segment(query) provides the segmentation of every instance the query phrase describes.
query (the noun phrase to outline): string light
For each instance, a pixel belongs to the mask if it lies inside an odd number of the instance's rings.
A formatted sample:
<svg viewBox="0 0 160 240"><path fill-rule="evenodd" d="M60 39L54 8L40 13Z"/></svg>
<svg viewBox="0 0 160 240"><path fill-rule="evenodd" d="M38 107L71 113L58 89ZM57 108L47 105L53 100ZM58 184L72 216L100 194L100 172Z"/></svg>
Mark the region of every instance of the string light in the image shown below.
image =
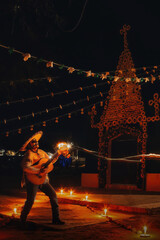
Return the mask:
<svg viewBox="0 0 160 240"><path fill-rule="evenodd" d="M50 61L46 63L46 67L49 68L49 67L53 68L53 63L54 62Z"/></svg>
<svg viewBox="0 0 160 240"><path fill-rule="evenodd" d="M5 136L8 137L9 135L9 131L7 131Z"/></svg>
<svg viewBox="0 0 160 240"><path fill-rule="evenodd" d="M30 84L34 83L34 80L32 79L28 79L28 80Z"/></svg>
<svg viewBox="0 0 160 240"><path fill-rule="evenodd" d="M42 98L51 97L49 96L53 97L57 95L60 95L66 93L68 94L71 93L78 91L80 89L81 91L84 90L94 87L95 88L98 86L102 86L107 84L111 84L109 83L111 82L107 81L102 83L97 84L93 84L82 88L83 87L77 87L79 88L67 90L55 93L52 92L48 94L44 95L37 96L23 99L21 99L10 101L0 103L0 107L1 105L5 105L20 103L30 101L37 99L38 100ZM149 82L149 78L144 78L142 79L146 82ZM137 77L135 81L140 83L142 81L138 78ZM114 81L118 81L120 78L115 76ZM33 82L36 80L32 80ZM155 81L156 77L154 80ZM153 77L152 78L153 80Z"/></svg>
<svg viewBox="0 0 160 240"><path fill-rule="evenodd" d="M57 62L50 61L43 59L38 59L37 57L33 56L29 53L24 53L15 49L8 47L4 45L0 44L0 47L7 49L8 49L9 52L12 53L14 52L22 55L23 56L23 60L26 61L30 58L36 59L38 63L39 62L44 62L46 63L46 67L53 67L53 65L57 66L59 69L63 69L63 68L67 69L69 73L73 73L75 70L78 74L85 73L87 77L99 77L103 80L109 76L113 77L110 74L114 73L116 71L110 71L99 73L93 73L91 70L87 71L79 69L73 68L75 67L70 67L63 64L55 63ZM147 69L154 68L154 71L158 69L159 65L157 66L141 67L137 68L133 68L132 71L141 70L147 71L145 70ZM119 72L121 75L123 71L120 69L119 68Z"/></svg>
<svg viewBox="0 0 160 240"><path fill-rule="evenodd" d="M56 123L60 122L59 121L58 117L56 117L55 122Z"/></svg>
<svg viewBox="0 0 160 240"><path fill-rule="evenodd" d="M0 84L10 84L8 85L12 86L19 83L21 84L22 83L27 82L31 84L46 80L49 82L52 82L53 78L54 79L60 78L55 76L56 77L51 77L45 76L47 77L32 78L23 79L19 80L14 80L14 82L12 81L8 82L4 81L1 81Z"/></svg>
<svg viewBox="0 0 160 240"><path fill-rule="evenodd" d="M76 70L72 67L68 67L67 70L70 72L68 73L72 73Z"/></svg>
<svg viewBox="0 0 160 240"><path fill-rule="evenodd" d="M46 123L47 122L43 121L43 127L46 127Z"/></svg>
<svg viewBox="0 0 160 240"><path fill-rule="evenodd" d="M30 131L33 131L34 127L34 125L31 125L30 127Z"/></svg>
<svg viewBox="0 0 160 240"><path fill-rule="evenodd" d="M84 113L84 109L82 107L81 109L81 113L83 116Z"/></svg>
<svg viewBox="0 0 160 240"><path fill-rule="evenodd" d="M19 129L18 130L18 134L21 134L21 131L23 130Z"/></svg>
<svg viewBox="0 0 160 240"><path fill-rule="evenodd" d="M26 61L30 58L31 58L31 54L27 53L21 55L23 55L23 60Z"/></svg>
<svg viewBox="0 0 160 240"><path fill-rule="evenodd" d="M60 115L57 117L51 118L45 121L46 123L50 121L53 121L54 119L55 123L58 123L59 122L59 118L62 118L68 115L68 113L64 113L66 114ZM21 127L21 129L24 129L22 130L29 128L30 128L31 132L32 131L34 127L39 125L43 123L43 121L39 122L37 122L33 125L25 126L26 127ZM9 133L12 133L18 131L18 129L12 129L12 130L5 132L6 137L10 136L9 135ZM99 101L95 103L85 107L82 109L88 109L94 106L95 105L97 105L101 102ZM71 114L77 113L77 112L81 111L81 109L77 109L77 110L71 112Z"/></svg>
<svg viewBox="0 0 160 240"><path fill-rule="evenodd" d="M75 102L75 101L62 105L64 106L60 105L58 106L53 108L47 109L46 110L33 113L33 112L30 114L24 115L18 118L20 120L25 118L25 119L29 117L33 117L34 119L35 115L41 115L43 113L48 113L50 110L50 112L58 109L59 108L61 109L65 107L68 107L74 104L75 105L79 103L85 102L86 100L86 98L82 98L84 99L81 99ZM17 116L16 118L6 119L2 121L6 124L8 121L8 123L13 121L17 120ZM99 94L98 95L94 95L89 98L88 96L88 99L89 101L95 98L99 97ZM102 93L100 95L102 97L108 93L106 92ZM83 107L81 113L84 114Z"/></svg>

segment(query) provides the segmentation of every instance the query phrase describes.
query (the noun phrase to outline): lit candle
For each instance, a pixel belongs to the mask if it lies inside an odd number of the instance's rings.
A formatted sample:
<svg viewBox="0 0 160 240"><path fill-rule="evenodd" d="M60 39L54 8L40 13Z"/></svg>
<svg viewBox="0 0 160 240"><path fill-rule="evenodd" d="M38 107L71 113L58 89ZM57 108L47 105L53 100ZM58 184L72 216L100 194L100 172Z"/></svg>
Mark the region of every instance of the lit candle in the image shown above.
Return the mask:
<svg viewBox="0 0 160 240"><path fill-rule="evenodd" d="M87 196L86 194L85 199L88 200L88 195Z"/></svg>
<svg viewBox="0 0 160 240"><path fill-rule="evenodd" d="M18 215L17 212L17 208L15 208L14 207L12 216L15 217Z"/></svg>
<svg viewBox="0 0 160 240"><path fill-rule="evenodd" d="M145 236L147 232L147 226L144 226L143 228L144 232Z"/></svg>
<svg viewBox="0 0 160 240"><path fill-rule="evenodd" d="M105 217L107 213L107 209L105 207L104 212Z"/></svg>
<svg viewBox="0 0 160 240"><path fill-rule="evenodd" d="M63 189L62 190L61 188L60 193L63 194Z"/></svg>
<svg viewBox="0 0 160 240"><path fill-rule="evenodd" d="M144 238L149 237L150 237L150 234L147 233L147 226L144 226L143 229L143 233L139 236L142 237L146 237Z"/></svg>
<svg viewBox="0 0 160 240"><path fill-rule="evenodd" d="M14 215L17 215L17 208L15 208L13 209Z"/></svg>
<svg viewBox="0 0 160 240"><path fill-rule="evenodd" d="M70 195L74 194L73 193L72 189L70 192Z"/></svg>

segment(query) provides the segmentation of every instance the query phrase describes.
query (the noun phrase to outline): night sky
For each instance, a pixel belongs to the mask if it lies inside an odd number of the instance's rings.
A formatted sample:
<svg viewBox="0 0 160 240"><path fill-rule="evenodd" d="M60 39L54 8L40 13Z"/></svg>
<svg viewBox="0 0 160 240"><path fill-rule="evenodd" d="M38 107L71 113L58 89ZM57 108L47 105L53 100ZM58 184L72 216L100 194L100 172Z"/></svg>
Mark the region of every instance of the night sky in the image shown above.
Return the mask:
<svg viewBox="0 0 160 240"><path fill-rule="evenodd" d="M120 30L124 24L128 24L132 27L128 34L128 41L134 63L136 68L146 66L150 66L159 65L160 46L159 21L160 23L159 7L159 3L155 1L150 2L142 1L122 1L90 0L86 1L66 0L45 0L47 1L33 0L24 1L5 1L0 7L1 33L0 44L11 47L22 52L28 52L34 56L88 71L89 69L94 72L115 71L118 63L118 59L123 49L123 38L120 34ZM81 86L88 86L95 83L100 83L101 79L88 78L83 75L79 77L76 73L70 74L65 70L60 70L56 68L51 69L47 69L44 63L38 63L32 60L24 62L22 56L15 53L10 55L6 49L0 48L0 72L1 76L0 91L0 102L11 101L18 99L47 94L51 91L56 92L77 88ZM54 99L46 98L38 102L32 101L25 103L1 106L0 109L1 118L0 137L0 147L3 147L18 150L28 136L32 135L32 132L27 129L20 134L16 132L10 134L9 137L5 137L5 132L9 127L9 130L33 124L39 121L44 121L55 116L45 114L34 119L31 118L24 121L15 121L11 124L6 126L3 124L3 120L12 118L21 115L44 110L48 108L83 98L85 93L78 92L71 96L62 95ZM72 141L76 144L88 148L98 149L98 130L90 128L90 119L86 112L84 115L77 113L71 119L63 118L57 125L52 120L46 127L38 126L34 129L33 133L39 130L44 131L44 135L40 143L45 149L50 149L59 140L67 140ZM160 133L160 122L149 124L148 129L149 138L148 141L147 152L155 152L160 153L159 147ZM145 105L146 115L151 117L154 113L147 106L148 100L152 98L154 92L159 92L159 79L153 84L143 84L142 89L142 95ZM24 83L24 79L40 78L50 76L54 79L52 83L45 81L35 84ZM88 91L85 96L88 95L92 96L96 94L96 91ZM14 86L9 86L11 81L15 82ZM110 89L107 87L102 89L107 91ZM71 106L68 112L73 110ZM20 83L16 83L17 79Z"/></svg>

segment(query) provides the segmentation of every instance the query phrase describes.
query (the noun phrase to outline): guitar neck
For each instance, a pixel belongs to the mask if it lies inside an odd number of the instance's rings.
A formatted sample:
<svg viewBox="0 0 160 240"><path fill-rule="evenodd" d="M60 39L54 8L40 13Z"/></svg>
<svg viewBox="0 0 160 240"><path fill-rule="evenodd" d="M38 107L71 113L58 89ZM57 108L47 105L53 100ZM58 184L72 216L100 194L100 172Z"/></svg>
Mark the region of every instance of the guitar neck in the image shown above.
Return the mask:
<svg viewBox="0 0 160 240"><path fill-rule="evenodd" d="M48 160L45 164L44 166L47 167L57 156L58 158L58 152L57 150L49 160L48 158ZM56 162L58 159L57 157L57 159Z"/></svg>

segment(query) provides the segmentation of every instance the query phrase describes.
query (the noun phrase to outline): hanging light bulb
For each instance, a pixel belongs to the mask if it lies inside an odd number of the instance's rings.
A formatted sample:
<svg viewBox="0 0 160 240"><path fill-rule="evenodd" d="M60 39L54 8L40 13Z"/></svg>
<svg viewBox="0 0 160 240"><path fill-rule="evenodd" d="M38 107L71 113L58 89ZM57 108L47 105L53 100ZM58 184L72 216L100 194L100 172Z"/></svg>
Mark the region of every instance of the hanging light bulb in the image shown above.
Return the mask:
<svg viewBox="0 0 160 240"><path fill-rule="evenodd" d="M103 101L101 101L100 104L101 108L103 105Z"/></svg>
<svg viewBox="0 0 160 240"><path fill-rule="evenodd" d="M49 68L49 67L53 68L53 63L54 62L50 61L46 63L46 67Z"/></svg>
<svg viewBox="0 0 160 240"><path fill-rule="evenodd" d="M72 67L68 67L68 69L66 69L70 72L68 73L72 73L76 70Z"/></svg>
<svg viewBox="0 0 160 240"><path fill-rule="evenodd" d="M84 113L84 109L82 107L81 109L81 113L83 116Z"/></svg>
<svg viewBox="0 0 160 240"><path fill-rule="evenodd" d="M59 121L58 117L56 117L55 122L56 123L60 122Z"/></svg>
<svg viewBox="0 0 160 240"><path fill-rule="evenodd" d="M46 122L44 120L42 126L45 127L46 126Z"/></svg>
<svg viewBox="0 0 160 240"><path fill-rule="evenodd" d="M28 80L31 85L34 81L35 80L29 79Z"/></svg>
<svg viewBox="0 0 160 240"><path fill-rule="evenodd" d="M21 134L21 129L18 129L18 134Z"/></svg>
<svg viewBox="0 0 160 240"><path fill-rule="evenodd" d="M7 131L5 136L8 137L9 136L9 132Z"/></svg>
<svg viewBox="0 0 160 240"><path fill-rule="evenodd" d="M31 125L30 127L30 131L33 131L34 125Z"/></svg>
<svg viewBox="0 0 160 240"><path fill-rule="evenodd" d="M30 58L31 58L31 55L29 53L25 53L24 55L23 53L23 60L26 61Z"/></svg>

